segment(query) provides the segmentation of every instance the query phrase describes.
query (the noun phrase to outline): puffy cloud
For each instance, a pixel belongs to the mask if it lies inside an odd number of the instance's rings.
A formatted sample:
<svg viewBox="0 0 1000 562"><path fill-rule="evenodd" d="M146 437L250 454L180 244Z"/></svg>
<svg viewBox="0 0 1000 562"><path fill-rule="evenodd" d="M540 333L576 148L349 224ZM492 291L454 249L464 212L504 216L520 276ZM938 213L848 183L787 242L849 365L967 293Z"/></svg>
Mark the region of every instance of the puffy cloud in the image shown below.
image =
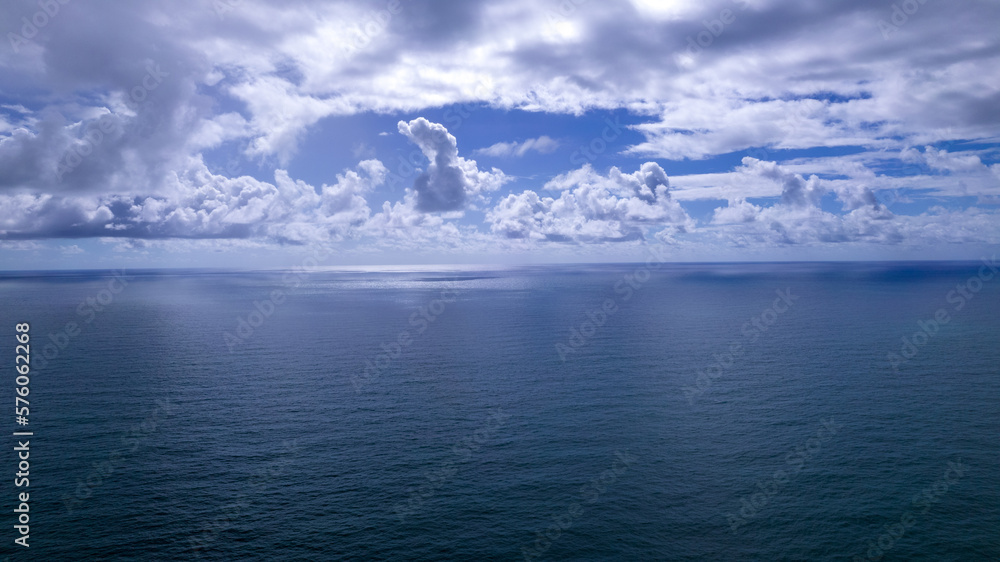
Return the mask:
<svg viewBox="0 0 1000 562"><path fill-rule="evenodd" d="M714 215L713 222L717 224L752 223L761 215L762 208L746 201L743 197L738 197L731 199L726 207L719 207L714 210Z"/></svg>
<svg viewBox="0 0 1000 562"><path fill-rule="evenodd" d="M378 251L404 251L410 256L437 252L444 248L454 254L483 255L487 252L496 252L498 248L495 238L481 232L474 225L458 225L453 219L461 215L461 212L447 213L426 213L417 208L417 192L408 189L403 199L394 203L384 202L381 211L373 215L363 228L362 233L370 249Z"/></svg>
<svg viewBox="0 0 1000 562"><path fill-rule="evenodd" d="M430 162L428 169L420 174L415 181L413 187L417 194L416 208L423 212L435 212L460 210L466 207L468 200L498 188L505 180L503 173L495 168L490 172L479 171L475 161L458 157L457 140L443 125L431 122L421 117L407 123L401 120L398 124L399 131L417 145Z"/></svg>
<svg viewBox="0 0 1000 562"><path fill-rule="evenodd" d="M563 242L601 242L644 239L646 229L667 227L672 230L683 231L693 227L693 222L680 205L670 197L668 176L658 164L647 161L636 173L626 174L614 166L606 176L599 175L589 164L579 169L556 177L545 185L545 190L561 192L558 198L542 197L532 190L506 196L486 216L493 232L507 238L544 240Z"/></svg>
<svg viewBox="0 0 1000 562"><path fill-rule="evenodd" d="M925 146L923 152L911 147L900 151L900 159L904 162L925 165L933 170L947 173L951 175L977 176L992 176L1000 178L1000 165L996 164L989 166L983 163L981 157L973 152L952 152L942 149L936 149L931 146Z"/></svg>
<svg viewBox="0 0 1000 562"><path fill-rule="evenodd" d="M0 195L0 239L115 237L139 239L184 238L198 239L227 238L251 238L292 243L316 242L348 236L368 220L370 213L364 195L385 181L387 170L379 161L369 160L337 176L337 182L317 189L303 182L292 180L284 170L276 170L274 183L263 182L247 176L231 178L211 173L200 160L193 160L183 173L173 174L160 194L139 196L121 195L70 196L41 194Z"/></svg>
<svg viewBox="0 0 1000 562"><path fill-rule="evenodd" d="M483 149L476 150L476 153L496 157L512 157L510 156L522 157L530 151L535 151L544 154L548 154L554 151L559 147L559 143L547 135L536 138L529 139L520 143L514 142L500 142Z"/></svg>
<svg viewBox="0 0 1000 562"><path fill-rule="evenodd" d="M751 176L755 176L774 181L782 186L782 193L781 198L782 204L792 207L799 208L817 205L824 192L819 180L815 175L806 180L800 175L791 173L775 163L762 161L752 157L744 157L743 162L743 173Z"/></svg>
<svg viewBox="0 0 1000 562"><path fill-rule="evenodd" d="M779 202L767 207L755 205L740 197L730 199L727 206L715 209L712 222L717 225L733 225L729 230L762 242L776 244L834 243L865 240L883 243L898 243L902 238L899 227L893 220L895 216L879 202L870 188L861 184L839 183L833 188L815 175L807 179L773 162L766 162L750 157L745 157L739 173L751 178L762 178L779 184L782 190ZM823 196L833 191L847 213L841 216L821 210L820 205Z"/></svg>

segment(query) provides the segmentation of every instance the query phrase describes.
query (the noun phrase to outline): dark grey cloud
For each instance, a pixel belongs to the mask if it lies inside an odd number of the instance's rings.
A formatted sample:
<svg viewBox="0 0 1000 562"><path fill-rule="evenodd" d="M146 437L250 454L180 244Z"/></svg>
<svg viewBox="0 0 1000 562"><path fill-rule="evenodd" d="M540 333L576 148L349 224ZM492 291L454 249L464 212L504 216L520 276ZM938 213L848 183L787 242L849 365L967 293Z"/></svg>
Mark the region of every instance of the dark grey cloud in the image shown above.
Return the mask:
<svg viewBox="0 0 1000 562"><path fill-rule="evenodd" d="M399 0L401 7L400 16L390 21L390 31L404 44L411 45L418 50L449 50L464 42L473 40L484 32L491 22L485 17L485 9L489 4L485 2L454 0ZM383 8L386 3L376 2L374 8Z"/></svg>
<svg viewBox="0 0 1000 562"><path fill-rule="evenodd" d="M20 70L8 79L0 78L0 91L9 92L10 101L34 107L44 103L31 125L0 141L0 188L26 187L49 192L99 192L155 189L186 155L184 148L203 118L211 116L213 100L197 94L195 85L209 68L203 57L161 22L152 22L165 6L156 4L97 2L59 4L61 10L27 42L3 54L2 64ZM0 21L18 21L37 13L40 5L33 2L4 3ZM19 65L28 59L36 64L27 72ZM23 86L7 89L10 82L17 82ZM180 11L191 3L178 3Z"/></svg>
<svg viewBox="0 0 1000 562"><path fill-rule="evenodd" d="M399 131L420 147L430 162L428 169L420 174L415 181L413 187L417 193L417 205L419 210L429 212L458 210L464 206L466 199L466 191L470 186L458 161L457 141L442 125L429 122L422 117L409 123L399 122Z"/></svg>

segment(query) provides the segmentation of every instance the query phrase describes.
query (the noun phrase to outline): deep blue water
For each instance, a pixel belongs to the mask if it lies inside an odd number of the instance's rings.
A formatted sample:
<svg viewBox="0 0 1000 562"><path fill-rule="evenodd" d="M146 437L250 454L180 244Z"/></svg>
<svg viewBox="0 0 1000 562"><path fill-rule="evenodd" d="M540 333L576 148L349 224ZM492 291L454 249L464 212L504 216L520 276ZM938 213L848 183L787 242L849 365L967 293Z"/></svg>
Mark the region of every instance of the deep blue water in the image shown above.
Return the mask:
<svg viewBox="0 0 1000 562"><path fill-rule="evenodd" d="M4 553L14 560L338 560L855 560L1000 560L1000 277L966 284L982 270L977 263L668 265L646 276L636 264L495 269L315 272L310 274L132 270L114 284L111 272L0 273L0 340L9 401L13 402L14 324L31 322L30 426L7 422L11 431L31 429L30 488L14 488L15 452L0 463L7 475ZM30 549L14 545L15 494L30 490ZM913 355L893 368L888 353ZM943 308L948 322L927 323Z"/></svg>

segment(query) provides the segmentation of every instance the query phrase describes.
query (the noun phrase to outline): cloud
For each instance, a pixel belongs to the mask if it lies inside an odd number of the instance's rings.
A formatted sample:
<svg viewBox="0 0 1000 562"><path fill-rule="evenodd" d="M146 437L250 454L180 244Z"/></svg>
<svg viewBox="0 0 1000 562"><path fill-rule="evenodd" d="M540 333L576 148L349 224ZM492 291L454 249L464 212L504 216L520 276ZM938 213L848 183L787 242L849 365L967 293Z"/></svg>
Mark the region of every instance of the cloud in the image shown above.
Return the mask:
<svg viewBox="0 0 1000 562"><path fill-rule="evenodd" d="M412 188L417 192L416 209L423 212L437 212L461 210L466 207L470 199L496 189L506 180L502 172L494 168L491 172L480 171L475 162L458 156L457 141L443 125L431 122L421 117L408 122L399 121L398 130L420 148L423 153L430 161L428 168L418 176Z"/></svg>
<svg viewBox="0 0 1000 562"><path fill-rule="evenodd" d="M925 146L923 153L914 148L908 148L900 152L900 159L905 162L923 164L936 171L944 172L950 175L973 176L985 177L993 179L1000 179L1000 164L987 165L983 163L980 155L973 152L952 152L942 149L936 149L931 146Z"/></svg>
<svg viewBox="0 0 1000 562"><path fill-rule="evenodd" d="M360 142L353 145L351 153L354 158L365 158L369 159L374 158L376 153L375 149L364 142Z"/></svg>
<svg viewBox="0 0 1000 562"><path fill-rule="evenodd" d="M702 230L741 233L764 244L881 243L994 240L993 212L968 207L971 199L947 201L948 211L927 208L929 198L977 197L984 205L1000 197L1000 164L995 163L1000 113L1000 39L995 32L1000 3L971 0L926 3L888 38L877 23L892 16L891 5L852 0L565 2L557 7L524 0L506 2L405 0L397 13L382 18L381 6L359 0L230 3L232 9L218 14L206 0L58 3L60 13L17 48L0 49L0 238L11 241L50 238L178 239L298 244L365 238L382 243L464 248L462 240L600 243L697 232L678 200L725 200ZM371 147L358 138L354 160L365 160L318 188L284 172L317 165L299 151L313 131L335 129L343 116L372 115L394 121L456 104L535 112L542 123L554 113L590 118L593 110L622 110L630 116L629 143L614 161L624 168L645 161L705 160L702 174L668 179L658 164L646 163L636 172L555 169L556 178L540 189L493 196L512 178L460 156L453 132L422 117L399 123L398 128L430 161L401 200L386 201L373 216L369 204L387 178ZM556 151L566 132L546 130L550 135L492 144L476 154L513 158ZM204 162L235 151L253 159L264 175L233 177L211 173ZM896 190L923 206L907 217L878 203L879 190ZM38 11L37 1L0 4L0 21L18 22ZM732 154L750 150L769 153L730 171Z"/></svg>
<svg viewBox="0 0 1000 562"><path fill-rule="evenodd" d="M670 198L668 176L658 164L648 161L636 172L627 175L614 166L606 176L599 175L589 164L579 169L556 177L545 185L546 190L561 192L558 198L542 197L530 190L507 196L487 213L486 219L491 225L491 231L505 238L588 243L641 240L649 229L659 230L668 226L672 231L683 232L693 227L693 222L677 202Z"/></svg>
<svg viewBox="0 0 1000 562"><path fill-rule="evenodd" d="M162 193L154 195L96 195L76 196L37 194L0 195L0 238L13 240L54 238L207 239L256 239L295 244L341 239L365 224L371 214L364 196L385 181L387 170L378 160L365 161L337 176L337 182L317 189L301 181L292 180L284 170L276 170L274 183L263 182L247 176L231 178L211 173L200 160L196 160L166 183Z"/></svg>
<svg viewBox="0 0 1000 562"><path fill-rule="evenodd" d="M524 0L513 0L501 6L484 1L442 2L406 0L395 15L375 17L382 7L355 0L328 3L302 0L285 4L243 2L221 17L200 0L119 5L105 2L94 8L70 4L33 40L30 52L4 54L0 62L18 91L92 88L126 93L137 78L134 67L146 61L175 61L175 93L196 99L199 86L210 86L227 102L237 101L246 120L250 154L289 161L306 131L330 116L413 111L478 100L497 107L577 114L596 108L627 108L657 118L639 129L648 137L634 152L663 158L699 158L755 146L800 147L932 142L947 131L955 139L993 136L1000 121L1000 92L989 79L1000 69L992 23L1000 17L1000 5L970 0L925 5L888 41L878 30L877 21L891 17L891 7L854 0L687 1L652 10L650 2L588 2L555 9ZM705 47L690 44L728 9L735 15ZM16 22L38 8L8 2L0 12L0 20ZM187 107L212 108L204 101Z"/></svg>
<svg viewBox="0 0 1000 562"><path fill-rule="evenodd" d="M743 165L741 172L749 176L755 176L776 182L782 186L781 203L789 207L800 208L817 205L824 192L818 177L813 176L806 180L800 175L791 173L775 163L762 161L752 157L746 157L742 159Z"/></svg>
<svg viewBox="0 0 1000 562"><path fill-rule="evenodd" d="M995 109L999 94L987 77L1000 67L990 24L999 15L997 6L974 1L925 6L888 42L875 23L892 15L890 7L857 1L779 0L764 2L677 2L650 15L649 4L587 2L553 16L553 8L516 0L500 6L482 2L448 3L446 8L423 1L408 2L362 46L344 55L342 45L371 19L360 3L344 2L336 5L298 4L283 8L279 18L274 7L248 5L237 16L241 24L269 37L294 28L294 36L257 45L238 35L211 53L223 65L269 71L281 64L295 66L288 88L270 93L264 84L238 94L247 101L285 95L296 105L316 104L316 111L291 122L307 127L325 116L364 111L404 111L481 100L498 107L579 114L594 108L628 108L658 117L642 131L650 136L635 153L666 158L700 158L755 146L795 147L898 144L900 139L928 139L946 132L967 139L993 134L1000 117ZM705 22L715 22L725 8L737 14L706 47L692 48L688 40L706 32ZM475 93L487 67L493 85L488 92ZM271 131L262 120L259 134ZM651 63L649 53L661 54Z"/></svg>
<svg viewBox="0 0 1000 562"><path fill-rule="evenodd" d="M781 185L780 201L768 207L755 205L740 197L732 197L727 206L714 209L712 223L716 225L736 225L728 230L765 243L782 245L853 242L864 240L888 244L899 243L903 238L894 215L879 202L871 189L864 185L839 183L833 191L847 213L843 216L824 211L820 207L821 199L832 190L830 185L814 175L807 179L786 169L774 162L766 162L750 157L745 157L739 173L750 178L761 178Z"/></svg>
<svg viewBox="0 0 1000 562"><path fill-rule="evenodd" d="M514 142L500 142L483 149L478 149L475 153L496 157L510 157L512 156L521 157L533 150L542 154L548 154L553 152L559 147L559 143L550 137L544 135L537 138L529 139L520 143Z"/></svg>

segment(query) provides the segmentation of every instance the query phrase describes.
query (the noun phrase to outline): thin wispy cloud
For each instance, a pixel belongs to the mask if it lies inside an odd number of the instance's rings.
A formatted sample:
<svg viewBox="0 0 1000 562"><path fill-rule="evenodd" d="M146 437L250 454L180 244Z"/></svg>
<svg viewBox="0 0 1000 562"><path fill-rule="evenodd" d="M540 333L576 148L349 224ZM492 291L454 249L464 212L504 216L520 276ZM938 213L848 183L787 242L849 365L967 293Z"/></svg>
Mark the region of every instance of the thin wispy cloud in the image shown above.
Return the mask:
<svg viewBox="0 0 1000 562"><path fill-rule="evenodd" d="M526 140L522 142L500 142L483 149L478 149L475 153L496 157L521 157L532 151L544 154L549 154L555 151L559 147L559 143L555 140L545 135L540 137Z"/></svg>

